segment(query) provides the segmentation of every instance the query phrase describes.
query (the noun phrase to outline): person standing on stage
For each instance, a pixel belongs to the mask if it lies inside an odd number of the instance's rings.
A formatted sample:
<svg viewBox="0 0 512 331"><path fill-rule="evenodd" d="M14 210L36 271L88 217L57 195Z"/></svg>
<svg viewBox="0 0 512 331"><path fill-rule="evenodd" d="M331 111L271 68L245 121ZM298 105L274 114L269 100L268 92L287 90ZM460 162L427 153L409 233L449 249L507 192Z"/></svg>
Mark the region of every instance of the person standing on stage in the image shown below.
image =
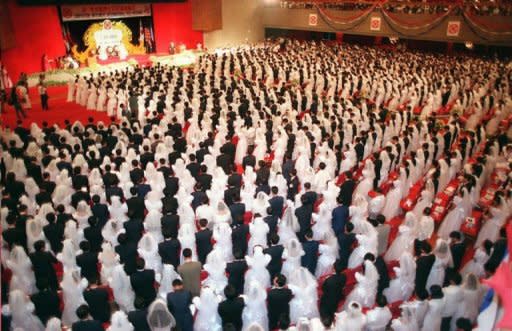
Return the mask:
<svg viewBox="0 0 512 331"><path fill-rule="evenodd" d="M6 90L2 87L0 87L0 114L2 114L6 111L4 110L5 104L7 100L7 94Z"/></svg>
<svg viewBox="0 0 512 331"><path fill-rule="evenodd" d="M16 92L18 96L18 99L24 111L31 110L32 106L29 94L28 78L26 73L20 73L20 78L17 84L16 88Z"/></svg>
<svg viewBox="0 0 512 331"><path fill-rule="evenodd" d="M43 111L47 111L49 110L48 105L48 96L46 84L44 81L45 77L44 74L41 74L38 86L38 91L40 96L42 109Z"/></svg>
<svg viewBox="0 0 512 331"><path fill-rule="evenodd" d="M24 110L23 104L25 103L24 99L27 93L22 81L21 82L21 78L16 85L16 87L11 90L10 102L14 108L16 112L16 116L18 120L21 120L22 118L26 118L27 116Z"/></svg>

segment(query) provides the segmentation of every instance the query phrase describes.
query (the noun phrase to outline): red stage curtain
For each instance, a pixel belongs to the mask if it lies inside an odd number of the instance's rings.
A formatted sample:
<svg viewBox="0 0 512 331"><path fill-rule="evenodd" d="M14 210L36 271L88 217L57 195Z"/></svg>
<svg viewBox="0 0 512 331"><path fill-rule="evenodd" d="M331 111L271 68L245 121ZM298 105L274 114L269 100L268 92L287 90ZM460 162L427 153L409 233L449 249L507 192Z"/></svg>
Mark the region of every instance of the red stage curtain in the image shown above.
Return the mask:
<svg viewBox="0 0 512 331"><path fill-rule="evenodd" d="M0 0L0 50L2 51L14 47L15 42L13 32L13 26L11 18L9 14L7 4L5 0Z"/></svg>
<svg viewBox="0 0 512 331"><path fill-rule="evenodd" d="M187 49L196 48L197 43L203 44L203 36L202 32L192 30L192 14L190 1L182 3L153 3L153 19L157 53L167 53L169 48L169 42L174 42L177 46L182 43L186 45Z"/></svg>
<svg viewBox="0 0 512 331"><path fill-rule="evenodd" d="M42 70L42 56L45 52L50 59L60 56L65 55L65 50L60 23L56 6L19 6L16 0L8 0L8 10L13 24L14 32L14 47L3 51L1 57L2 61L7 67L7 69L13 81L16 81L21 71L26 73L38 72Z"/></svg>

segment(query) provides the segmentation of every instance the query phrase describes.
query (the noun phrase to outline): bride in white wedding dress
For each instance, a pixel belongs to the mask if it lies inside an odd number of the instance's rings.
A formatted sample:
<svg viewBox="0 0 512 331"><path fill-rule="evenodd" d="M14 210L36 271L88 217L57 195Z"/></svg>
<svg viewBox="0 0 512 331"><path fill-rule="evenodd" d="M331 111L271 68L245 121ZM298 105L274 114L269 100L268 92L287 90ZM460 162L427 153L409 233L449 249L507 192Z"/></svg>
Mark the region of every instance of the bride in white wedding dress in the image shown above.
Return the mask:
<svg viewBox="0 0 512 331"><path fill-rule="evenodd" d="M318 296L317 293L317 280L305 267L300 267L293 270L289 278L288 288L293 292L294 296L290 303L290 321L293 323L297 323L300 317L314 318L319 316L317 305Z"/></svg>
<svg viewBox="0 0 512 331"><path fill-rule="evenodd" d="M389 304L397 301L405 301L409 299L413 292L415 287L416 265L413 256L408 252L404 252L400 258L400 267L394 267L396 278L391 281L388 288L384 289L383 293L386 297Z"/></svg>
<svg viewBox="0 0 512 331"><path fill-rule="evenodd" d="M242 317L243 325L243 330L247 330L253 323L258 323L262 328L262 330L268 330L268 319L266 302L267 294L266 290L259 283L255 281L251 281L244 295L246 296L245 300L245 307L243 311Z"/></svg>
<svg viewBox="0 0 512 331"><path fill-rule="evenodd" d="M351 302L353 301L358 302L364 307L372 307L375 303L377 293L377 289L379 277L377 270L372 261L366 260L363 266L364 273L357 272L355 275L357 281L357 285L355 287L348 296L346 302Z"/></svg>

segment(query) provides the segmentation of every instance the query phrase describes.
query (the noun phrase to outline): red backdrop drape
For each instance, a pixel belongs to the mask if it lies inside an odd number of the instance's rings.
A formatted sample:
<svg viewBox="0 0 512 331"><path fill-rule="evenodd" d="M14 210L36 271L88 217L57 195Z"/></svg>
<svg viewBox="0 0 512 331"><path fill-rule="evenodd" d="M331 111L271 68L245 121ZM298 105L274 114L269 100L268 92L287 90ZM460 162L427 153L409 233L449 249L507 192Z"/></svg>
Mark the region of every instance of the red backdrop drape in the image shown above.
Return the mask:
<svg viewBox="0 0 512 331"><path fill-rule="evenodd" d="M168 53L169 44L172 40L177 45L184 43L189 48L195 48L198 43L203 43L203 36L202 32L192 30L192 14L190 1L180 3L153 3L153 22L154 26L157 52Z"/></svg>
<svg viewBox="0 0 512 331"><path fill-rule="evenodd" d="M14 31L14 47L1 51L1 60L6 66L12 80L16 81L21 72L32 73L42 71L42 55L46 53L50 59L66 54L58 12L57 6L19 6L15 0L7 0L9 14L12 20ZM172 40L177 44L185 43L188 48L195 48L198 43L203 43L203 36L202 32L192 30L192 20L191 5L189 1L181 3L153 3L153 20L157 51L167 53L169 44Z"/></svg>
<svg viewBox="0 0 512 331"><path fill-rule="evenodd" d="M7 0L9 13L13 24L14 32L14 47L6 50L2 50L1 60L5 64L13 82L19 77L20 72L26 72L28 73L41 71L42 67L42 57L45 52L49 58L51 58L65 54L65 49L58 14L57 6L21 6L17 5L16 0Z"/></svg>

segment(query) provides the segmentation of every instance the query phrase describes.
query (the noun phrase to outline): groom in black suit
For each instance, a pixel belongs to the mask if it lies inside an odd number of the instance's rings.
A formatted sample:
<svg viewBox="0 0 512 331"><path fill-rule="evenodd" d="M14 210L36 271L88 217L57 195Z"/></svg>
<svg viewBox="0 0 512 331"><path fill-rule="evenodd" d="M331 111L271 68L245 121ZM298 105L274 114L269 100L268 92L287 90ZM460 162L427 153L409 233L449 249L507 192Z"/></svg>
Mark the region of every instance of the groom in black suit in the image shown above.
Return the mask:
<svg viewBox="0 0 512 331"><path fill-rule="evenodd" d="M339 304L343 297L343 293L342 289L344 288L346 281L346 277L343 272L345 271L343 263L338 259L334 264L335 273L327 278L322 284L322 288L323 294L320 300L320 314L322 318L326 317L333 318Z"/></svg>
<svg viewBox="0 0 512 331"><path fill-rule="evenodd" d="M167 302L168 308L171 313L176 319L176 325L180 331L193 331L193 317L189 307L192 302L192 297L191 293L183 288L183 282L179 279L175 279L172 284L174 292L168 293L167 296Z"/></svg>
<svg viewBox="0 0 512 331"><path fill-rule="evenodd" d="M416 260L416 266L415 289L415 293L426 290L426 286L427 280L433 265L435 261L435 256L431 252L431 247L429 243L423 242L420 248L420 256Z"/></svg>
<svg viewBox="0 0 512 331"><path fill-rule="evenodd" d="M293 296L292 291L286 287L286 278L283 274L278 274L274 279L273 283L274 285L272 289L268 293L268 311L269 329L272 330L276 328L279 320L283 318L283 315L289 319L290 309L289 304Z"/></svg>
<svg viewBox="0 0 512 331"><path fill-rule="evenodd" d="M154 286L155 280L155 270L145 270L145 263L144 259L140 258L136 261L137 270L134 273L130 275L130 280L131 284L136 296L140 296L144 298L145 302L152 302L156 297L156 291Z"/></svg>

